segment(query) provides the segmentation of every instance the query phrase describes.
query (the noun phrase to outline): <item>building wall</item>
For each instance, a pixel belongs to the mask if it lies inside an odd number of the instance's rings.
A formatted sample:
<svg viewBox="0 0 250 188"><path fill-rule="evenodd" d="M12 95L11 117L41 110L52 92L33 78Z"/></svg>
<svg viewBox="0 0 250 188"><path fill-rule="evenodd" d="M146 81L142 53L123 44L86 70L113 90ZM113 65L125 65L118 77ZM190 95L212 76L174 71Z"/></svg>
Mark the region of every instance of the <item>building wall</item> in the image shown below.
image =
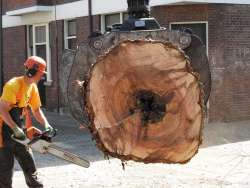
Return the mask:
<svg viewBox="0 0 250 188"><path fill-rule="evenodd" d="M250 82L247 80L250 80L250 19L250 5L236 5L214 4L209 4L207 5L196 5L174 6L161 6L153 7L151 12L163 26L168 28L170 22L181 22L204 21L208 21L208 49L209 59L212 76L212 90L209 102L209 121L228 121L250 119Z"/></svg>
<svg viewBox="0 0 250 188"><path fill-rule="evenodd" d="M152 7L151 10L151 15L154 16L163 27L169 28L170 21L171 22L177 22L177 21L181 22L200 21L206 21L208 17L207 12L208 5L187 5L183 6L160 6Z"/></svg>
<svg viewBox="0 0 250 188"><path fill-rule="evenodd" d="M4 50L3 48L4 74L4 82L8 81L11 77L23 75L24 71L24 67L23 65L26 58L26 43L25 26L18 26L20 27L7 28L3 30L3 42Z"/></svg>
<svg viewBox="0 0 250 188"><path fill-rule="evenodd" d="M212 90L209 102L209 121L223 121L242 120L250 118L250 75L249 77L250 69L250 5L210 4L205 4L201 5L197 5L161 6L151 7L151 13L163 26L168 28L170 22L183 22L208 21L208 49L209 59L212 75ZM26 58L26 41L25 26L17 26L4 29L4 61L5 81L12 77L23 73L23 63ZM57 98L58 93L57 76L57 68L60 64L64 46L63 20L58 20L56 25L55 21L50 21L50 29L52 73L53 82L51 86L47 86L47 109L57 109L59 99L60 107L64 105L59 94ZM89 35L89 19L86 17L76 17L77 23L77 40L78 44L85 41ZM100 29L100 16L97 15L93 17L94 23L94 30ZM56 48L56 34L58 38ZM27 3L34 1L24 1ZM56 32L56 26L57 24L57 35ZM59 58L57 62L57 54ZM58 47L58 52L55 51Z"/></svg>
<svg viewBox="0 0 250 188"><path fill-rule="evenodd" d="M32 6L36 5L36 0L4 0L6 4L6 11L15 10L21 8L29 7Z"/></svg>
<svg viewBox="0 0 250 188"><path fill-rule="evenodd" d="M218 26L223 28L220 45L217 47L211 48L211 55L219 53L216 51L222 51L220 59L224 61L212 61L213 69L213 76L221 77L221 81L217 79L214 86L215 90L214 93L217 98L212 98L211 105L213 104L216 111L224 115L220 116L214 112L210 114L215 119L225 121L249 119L250 117L250 69L250 6L242 5L220 6L220 8L222 13L219 13L222 19L222 23L218 23L218 18L213 20L218 24Z"/></svg>

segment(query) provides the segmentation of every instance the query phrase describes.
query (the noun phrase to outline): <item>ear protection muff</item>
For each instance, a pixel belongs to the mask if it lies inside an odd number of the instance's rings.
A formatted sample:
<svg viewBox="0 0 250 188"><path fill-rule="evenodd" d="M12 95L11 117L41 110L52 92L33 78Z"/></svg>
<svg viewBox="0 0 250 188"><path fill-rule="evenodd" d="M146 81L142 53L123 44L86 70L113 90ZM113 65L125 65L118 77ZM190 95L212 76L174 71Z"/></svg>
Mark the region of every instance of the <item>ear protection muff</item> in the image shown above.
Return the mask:
<svg viewBox="0 0 250 188"><path fill-rule="evenodd" d="M25 72L26 76L30 78L34 76L35 76L39 69L39 66L36 64L34 64L31 68L27 68L27 66L25 71L27 72Z"/></svg>

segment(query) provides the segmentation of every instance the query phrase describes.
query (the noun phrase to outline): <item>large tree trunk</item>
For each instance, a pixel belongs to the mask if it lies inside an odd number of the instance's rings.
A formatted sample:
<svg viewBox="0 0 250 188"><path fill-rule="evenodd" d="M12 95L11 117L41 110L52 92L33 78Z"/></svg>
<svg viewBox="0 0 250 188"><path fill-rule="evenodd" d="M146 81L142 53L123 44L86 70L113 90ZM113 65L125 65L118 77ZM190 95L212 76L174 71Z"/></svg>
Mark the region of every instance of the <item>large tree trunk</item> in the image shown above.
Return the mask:
<svg viewBox="0 0 250 188"><path fill-rule="evenodd" d="M108 154L122 159L149 162L165 162L182 163L188 161L197 151L201 141L200 134L202 123L201 89L199 85L198 77L192 71L190 63L182 52L169 43L142 41L126 41L111 49L108 54L98 60L91 72L88 88L86 92L87 104L92 121L91 128L100 148Z"/></svg>

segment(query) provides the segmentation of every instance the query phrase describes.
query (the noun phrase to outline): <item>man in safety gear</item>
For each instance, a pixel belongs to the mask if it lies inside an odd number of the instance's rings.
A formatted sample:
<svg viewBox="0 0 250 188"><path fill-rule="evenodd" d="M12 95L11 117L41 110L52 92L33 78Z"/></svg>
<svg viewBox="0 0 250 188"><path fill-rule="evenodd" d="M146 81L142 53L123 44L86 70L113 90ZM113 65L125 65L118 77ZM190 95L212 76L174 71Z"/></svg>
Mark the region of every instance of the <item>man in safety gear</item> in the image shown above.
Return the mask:
<svg viewBox="0 0 250 188"><path fill-rule="evenodd" d="M8 81L3 88L3 92L0 98L0 188L12 188L12 178L13 174L14 158L18 161L24 173L26 184L31 188L39 188L44 186L38 179L37 175L37 171L31 149L28 149L24 146L14 141L11 137L13 134L16 139L24 140L26 136L23 130L21 119L22 113L25 108L30 107L35 118L38 122L44 126L46 130L54 131L48 122L40 107L41 107L41 103L39 94L37 84L44 74L46 69L46 62L42 58L35 56L30 56L24 64L25 68L25 75L19 77L15 77Z"/></svg>

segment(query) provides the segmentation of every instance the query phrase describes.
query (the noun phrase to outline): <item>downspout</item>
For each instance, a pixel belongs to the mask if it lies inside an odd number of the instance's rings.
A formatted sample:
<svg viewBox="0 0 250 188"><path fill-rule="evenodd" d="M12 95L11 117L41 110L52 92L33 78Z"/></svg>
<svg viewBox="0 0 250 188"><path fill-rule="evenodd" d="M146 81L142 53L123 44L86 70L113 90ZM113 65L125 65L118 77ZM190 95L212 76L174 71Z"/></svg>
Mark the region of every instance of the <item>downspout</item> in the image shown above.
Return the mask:
<svg viewBox="0 0 250 188"><path fill-rule="evenodd" d="M3 19L2 21L3 9L3 0L0 0L0 16L1 14L0 23L0 95L2 92L4 82L3 63L3 30L2 26L4 25L2 23Z"/></svg>
<svg viewBox="0 0 250 188"><path fill-rule="evenodd" d="M56 42L55 46L56 50L55 48L56 62L57 82L57 113L60 113L60 93L59 78L59 64L58 49L58 29L57 14L56 16L57 12L57 0L55 0L55 5L54 3L55 9L55 17L54 15L55 23L55 34L56 40L55 38Z"/></svg>
<svg viewBox="0 0 250 188"><path fill-rule="evenodd" d="M88 0L88 5L89 19L89 36L91 36L93 32L93 24L92 9L92 0Z"/></svg>

